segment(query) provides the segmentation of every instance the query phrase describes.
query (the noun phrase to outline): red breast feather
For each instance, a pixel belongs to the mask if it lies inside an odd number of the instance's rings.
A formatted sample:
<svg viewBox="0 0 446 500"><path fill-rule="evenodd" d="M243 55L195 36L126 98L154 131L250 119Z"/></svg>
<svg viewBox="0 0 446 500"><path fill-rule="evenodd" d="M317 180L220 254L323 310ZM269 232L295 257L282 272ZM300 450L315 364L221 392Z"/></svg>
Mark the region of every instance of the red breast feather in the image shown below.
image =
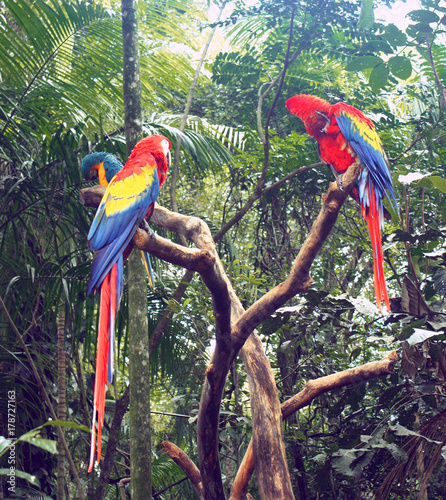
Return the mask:
<svg viewBox="0 0 446 500"><path fill-rule="evenodd" d="M147 160L150 159L155 158L157 164L159 181L161 186L165 182L169 166L168 161L162 143L163 141L167 141L170 150L171 144L169 140L163 136L157 135L152 135L142 139L135 147L128 159L127 164L140 165L143 167L147 164ZM131 171L126 175L132 175Z"/></svg>
<svg viewBox="0 0 446 500"><path fill-rule="evenodd" d="M322 160L338 173L344 173L355 160L355 155L344 136L339 130L334 113L337 105L332 106L324 100L318 97L304 94L299 94L287 100L286 105L289 111L293 114L297 116L303 121L308 133L317 140L319 148L319 154Z"/></svg>

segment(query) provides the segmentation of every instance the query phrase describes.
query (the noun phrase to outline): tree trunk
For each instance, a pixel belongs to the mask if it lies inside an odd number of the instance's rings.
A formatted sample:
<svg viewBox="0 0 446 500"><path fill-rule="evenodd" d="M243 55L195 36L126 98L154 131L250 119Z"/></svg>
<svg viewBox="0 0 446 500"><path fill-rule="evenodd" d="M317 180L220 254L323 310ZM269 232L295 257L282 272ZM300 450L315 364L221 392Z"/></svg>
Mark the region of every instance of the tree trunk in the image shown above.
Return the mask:
<svg viewBox="0 0 446 500"><path fill-rule="evenodd" d="M124 416L127 411L129 403L130 386L128 386L121 397L121 398L116 401L116 405L112 423L111 423L105 456L101 465L101 473L96 490L92 498L100 500L105 498L110 480L111 474L115 465L115 458L119 436Z"/></svg>
<svg viewBox="0 0 446 500"><path fill-rule="evenodd" d="M62 301L59 305L57 327L57 341L58 363L58 420L66 420L66 372L65 337L65 305ZM58 434L57 447L58 451L57 462L57 500L63 500L65 488L65 450L63 442L65 428L61 427L62 432Z"/></svg>
<svg viewBox="0 0 446 500"><path fill-rule="evenodd" d="M133 498L151 498L151 447L150 424L150 391L149 346L147 308L147 280L145 276L145 271L138 252L133 252L128 261L127 272L129 288L129 369L130 399L130 444L131 466L131 489ZM137 0L122 0L123 58L123 91L125 111L126 151L128 157L142 135L141 88L139 66L138 23L137 15L138 5Z"/></svg>

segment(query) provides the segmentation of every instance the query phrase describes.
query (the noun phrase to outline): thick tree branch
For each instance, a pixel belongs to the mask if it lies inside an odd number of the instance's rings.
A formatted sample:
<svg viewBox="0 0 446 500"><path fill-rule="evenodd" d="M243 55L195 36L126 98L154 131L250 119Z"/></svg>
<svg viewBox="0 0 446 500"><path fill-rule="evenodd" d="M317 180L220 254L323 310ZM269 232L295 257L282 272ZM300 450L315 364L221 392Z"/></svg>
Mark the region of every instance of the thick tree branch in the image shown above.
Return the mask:
<svg viewBox="0 0 446 500"><path fill-rule="evenodd" d="M149 252L154 256L172 264L177 265L189 270L198 271L204 270L210 267L214 263L214 259L209 252L177 245L169 240L163 238L151 231L148 233L142 229L138 229L133 238L133 244L138 248Z"/></svg>
<svg viewBox="0 0 446 500"><path fill-rule="evenodd" d="M218 426L219 412L223 390L230 365L256 326L294 295L308 288L312 282L309 276L310 266L331 230L343 203L359 174L360 168L356 163L345 173L343 181L346 191L340 191L335 182L331 184L327 194L323 198L324 203L321 212L299 254L286 281L269 292L244 312L220 261L209 228L201 219L173 213L159 206L155 207L152 221L161 227L182 234L194 243L197 249L209 255L208 266L200 268L200 275L211 293L216 323L216 347L206 373L206 378L203 389L198 420L198 447L201 475L206 499L219 499L224 497L219 460L218 439ZM266 387L275 387L268 361L260 342L254 335L245 346L243 355L249 378L257 394L253 394L253 423L259 429L268 427L271 432L255 433L257 456L264 458L269 452L271 457L282 456L283 448L280 413L273 410L278 405L277 392L267 390L253 383L259 375L259 366L267 372L265 382ZM272 488L277 484L284 484L288 481L277 481L277 474L287 474L286 465L273 469L275 474L265 474L274 479L268 487ZM292 496L292 492L282 490L274 493L278 497L283 494ZM133 242L137 247L141 240L139 230ZM184 248L178 245L178 255L185 255ZM268 425L264 425L265 413L270 415ZM150 244L164 244L157 237ZM84 199L88 199L85 189L82 194ZM259 408L271 410L257 413ZM272 465L268 462L267 473Z"/></svg>
<svg viewBox="0 0 446 500"><path fill-rule="evenodd" d="M309 274L310 268L316 256L324 243L336 221L341 207L352 188L360 172L360 164L354 163L343 176L344 190L340 190L335 182L331 183L327 194L323 196L323 206L293 265L291 272L285 281L277 286L262 297L248 309L233 327L231 336L235 345L242 345L255 328L288 300L297 294L307 290L312 282Z"/></svg>
<svg viewBox="0 0 446 500"><path fill-rule="evenodd" d="M163 441L162 445L166 453L185 473L191 482L200 499L205 499L201 477L200 471L187 454L182 451L179 447L174 444L167 441Z"/></svg>
<svg viewBox="0 0 446 500"><path fill-rule="evenodd" d="M396 362L398 358L396 351L391 351L382 360L368 363L364 365L333 374L313 380L309 380L302 391L285 402L281 405L282 417L284 420L300 409L310 404L317 397L324 393L384 376L392 374ZM239 469L233 485L230 500L245 500L246 494L250 479L254 471L254 462L253 445L251 440Z"/></svg>

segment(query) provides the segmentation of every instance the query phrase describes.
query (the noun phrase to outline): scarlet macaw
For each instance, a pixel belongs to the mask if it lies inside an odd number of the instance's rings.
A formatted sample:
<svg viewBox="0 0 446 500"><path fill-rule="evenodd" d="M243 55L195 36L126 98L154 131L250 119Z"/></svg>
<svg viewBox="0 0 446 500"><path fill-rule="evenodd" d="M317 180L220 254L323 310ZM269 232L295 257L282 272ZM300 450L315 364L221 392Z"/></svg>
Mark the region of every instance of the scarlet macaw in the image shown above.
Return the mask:
<svg viewBox="0 0 446 500"><path fill-rule="evenodd" d="M289 111L303 121L308 133L318 141L320 158L329 165L342 189L342 174L358 159L363 169L350 195L360 204L362 213L367 222L373 250L374 262L374 278L376 302L380 310L383 301L390 313L390 307L383 269L383 255L380 229L384 227L384 217L391 218L383 204L384 195L396 209L397 205L393 191L393 184L388 164L381 141L372 122L359 110L345 103L330 104L321 98L309 95L301 94L288 99L286 105Z"/></svg>
<svg viewBox="0 0 446 500"><path fill-rule="evenodd" d="M111 153L101 152L95 152L85 156L81 163L81 172L84 178L91 179L95 177L95 173L97 174L100 185L107 187L110 182L116 173L122 169L124 165L120 159ZM146 269L150 286L154 289L154 277L149 254L147 252L141 251L142 258ZM124 263L131 252L131 246L124 251ZM150 216L148 216L147 221L149 220Z"/></svg>
<svg viewBox="0 0 446 500"><path fill-rule="evenodd" d="M143 218L150 218L153 212L155 202L158 197L160 187L165 181L170 162L170 140L157 134L143 138L134 148L126 164L111 180L98 208L88 234L89 248L94 251L91 274L87 287L87 296L93 290L101 290L99 314L99 321L92 426L91 448L88 472L93 468L96 443L96 414L98 423L98 439L97 460L99 464L101 456L101 433L104 420L106 383L110 384L112 380L114 341L114 327L116 314L123 288L123 254Z"/></svg>

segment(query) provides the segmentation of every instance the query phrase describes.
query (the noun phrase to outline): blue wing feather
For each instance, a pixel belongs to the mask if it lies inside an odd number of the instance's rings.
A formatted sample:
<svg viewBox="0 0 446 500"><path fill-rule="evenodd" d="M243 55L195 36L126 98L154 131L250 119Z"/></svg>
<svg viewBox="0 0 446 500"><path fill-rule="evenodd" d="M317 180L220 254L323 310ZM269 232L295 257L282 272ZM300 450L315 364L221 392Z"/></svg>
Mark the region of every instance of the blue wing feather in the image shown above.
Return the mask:
<svg viewBox="0 0 446 500"><path fill-rule="evenodd" d="M358 182L361 200L367 200L366 191L368 184L368 174L371 177L377 198L382 206L382 199L386 196L391 204L397 209L397 203L393 191L393 184L390 172L381 143L375 131L369 128L364 124L365 130L360 130L353 119L346 112L336 116L336 120L342 133L367 170L362 172ZM363 138L365 134L367 138Z"/></svg>
<svg viewBox="0 0 446 500"><path fill-rule="evenodd" d="M105 277L110 271L113 266L117 261L133 236L137 227L137 220L135 219L129 221L129 223L122 232L119 238L112 241L112 242L96 251L93 259L90 278L87 287L87 295L91 293L92 289L99 287Z"/></svg>

